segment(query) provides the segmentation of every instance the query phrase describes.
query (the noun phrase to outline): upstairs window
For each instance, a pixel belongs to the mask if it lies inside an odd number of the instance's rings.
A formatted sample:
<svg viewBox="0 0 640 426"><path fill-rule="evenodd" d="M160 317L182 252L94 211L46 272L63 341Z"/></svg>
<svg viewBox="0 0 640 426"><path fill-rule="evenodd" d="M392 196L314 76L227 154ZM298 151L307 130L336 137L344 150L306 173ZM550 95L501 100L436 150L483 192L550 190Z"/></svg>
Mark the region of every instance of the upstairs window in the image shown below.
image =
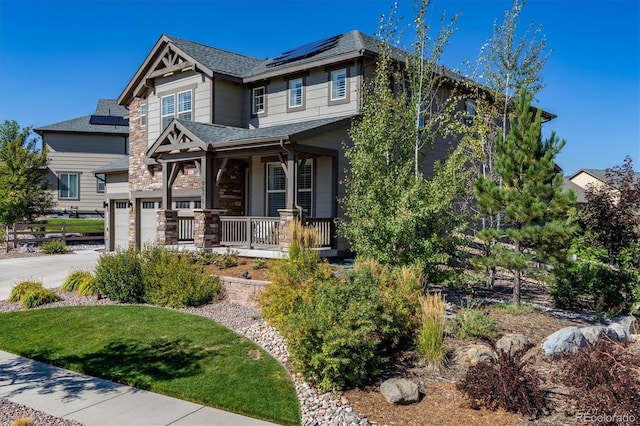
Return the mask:
<svg viewBox="0 0 640 426"><path fill-rule="evenodd" d="M147 123L147 105L145 104L141 104L140 107L140 126L142 127L146 127Z"/></svg>
<svg viewBox="0 0 640 426"><path fill-rule="evenodd" d="M178 95L178 118L182 120L191 121L192 119L192 93L190 89L189 91L179 92Z"/></svg>
<svg viewBox="0 0 640 426"><path fill-rule="evenodd" d="M331 72L331 101L342 100L346 99L347 95L347 74L346 69L339 69Z"/></svg>
<svg viewBox="0 0 640 426"><path fill-rule="evenodd" d="M289 100L288 104L289 108L298 108L303 106L303 78L297 78L289 81L288 85L289 87Z"/></svg>
<svg viewBox="0 0 640 426"><path fill-rule="evenodd" d="M96 174L97 184L97 193L104 193L105 191L105 185L106 179L105 174Z"/></svg>
<svg viewBox="0 0 640 426"><path fill-rule="evenodd" d="M163 131L165 129L175 116L175 95L168 95L170 96L165 96L161 98L161 107L162 127Z"/></svg>
<svg viewBox="0 0 640 426"><path fill-rule="evenodd" d="M79 199L79 173L60 173L59 178L59 199Z"/></svg>
<svg viewBox="0 0 640 426"><path fill-rule="evenodd" d="M260 86L262 87L257 87L252 89L252 114L254 115L263 114L265 111L265 86Z"/></svg>

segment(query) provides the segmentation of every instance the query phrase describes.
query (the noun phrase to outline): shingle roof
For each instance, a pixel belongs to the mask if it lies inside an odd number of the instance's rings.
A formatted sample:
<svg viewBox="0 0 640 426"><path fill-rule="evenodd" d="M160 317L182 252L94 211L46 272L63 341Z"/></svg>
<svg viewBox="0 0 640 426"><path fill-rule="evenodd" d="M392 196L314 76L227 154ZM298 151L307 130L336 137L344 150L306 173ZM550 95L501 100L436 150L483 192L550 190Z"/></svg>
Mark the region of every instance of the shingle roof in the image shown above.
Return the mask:
<svg viewBox="0 0 640 426"><path fill-rule="evenodd" d="M87 115L44 126L34 129L35 132L42 135L42 132L66 132L120 134L127 135L129 131L127 126L90 124L91 115ZM97 104L95 115L124 117L127 113L126 108L117 104L115 99L100 99Z"/></svg>
<svg viewBox="0 0 640 426"><path fill-rule="evenodd" d="M606 170L594 169L581 169L569 177L570 179L578 175L579 173L584 172L598 179L603 182L606 182L607 178L606 177ZM634 178L640 180L640 172L634 172Z"/></svg>
<svg viewBox="0 0 640 426"><path fill-rule="evenodd" d="M262 60L219 49L176 37L167 35L174 45L212 71L231 75L237 77L241 77L251 74L254 69L259 68L264 61Z"/></svg>
<svg viewBox="0 0 640 426"><path fill-rule="evenodd" d="M562 186L565 193L569 190L573 190L576 193L577 197L577 203L585 203L586 201L585 190L571 181L567 178L565 178L564 177Z"/></svg>
<svg viewBox="0 0 640 426"><path fill-rule="evenodd" d="M96 115L115 116L124 117L128 115L128 110L124 107L118 104L116 99L99 99L96 108L95 113Z"/></svg>
<svg viewBox="0 0 640 426"><path fill-rule="evenodd" d="M254 139L277 138L281 137L286 138L293 136L300 133L352 118L352 116L339 116L341 117L326 118L308 121L285 124L262 128L249 129L233 127L189 121L177 120L181 124L204 142L215 146L215 144L239 141L246 141Z"/></svg>
<svg viewBox="0 0 640 426"><path fill-rule="evenodd" d="M94 170L94 173L105 173L123 171L128 171L129 165L129 157L125 155L117 159Z"/></svg>

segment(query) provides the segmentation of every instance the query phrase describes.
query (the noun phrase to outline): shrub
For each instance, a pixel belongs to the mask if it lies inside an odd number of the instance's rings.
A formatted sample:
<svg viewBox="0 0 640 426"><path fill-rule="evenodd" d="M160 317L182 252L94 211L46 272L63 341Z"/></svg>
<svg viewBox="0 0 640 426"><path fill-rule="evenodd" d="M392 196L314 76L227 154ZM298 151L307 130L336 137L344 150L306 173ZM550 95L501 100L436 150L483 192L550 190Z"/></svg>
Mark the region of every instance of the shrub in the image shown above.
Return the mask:
<svg viewBox="0 0 640 426"><path fill-rule="evenodd" d="M527 313L531 313L536 312L536 308L530 305L526 304L517 304L501 302L497 302L492 307L501 311L507 314L514 315L521 315Z"/></svg>
<svg viewBox="0 0 640 426"><path fill-rule="evenodd" d="M556 271L550 290L556 307L567 309L576 307L579 303L581 298L587 297L592 300L589 307L596 312L611 315L616 315L628 312L632 302L632 288L637 280L630 271L614 269L608 265L598 262L576 261Z"/></svg>
<svg viewBox="0 0 640 426"><path fill-rule="evenodd" d="M459 311L456 316L451 325L451 332L455 337L460 339L487 338L491 339L499 336L500 332L498 328L496 319L488 315L488 312L482 309L472 308L466 308Z"/></svg>
<svg viewBox="0 0 640 426"><path fill-rule="evenodd" d="M545 395L540 386L541 381L539 375L533 369L527 368L527 364L522 359L525 353L533 345L529 344L518 352L496 350L497 357L487 362L481 362L469 368L464 378L457 386L460 391L467 395L473 409L487 408L493 410L501 408L507 411L529 416L537 417L543 413L547 405Z"/></svg>
<svg viewBox="0 0 640 426"><path fill-rule="evenodd" d="M216 254L202 250L192 252L188 252L191 259L192 263L197 263L203 265L210 265L215 263L216 259Z"/></svg>
<svg viewBox="0 0 640 426"><path fill-rule="evenodd" d="M100 291L97 285L95 276L91 274L81 281L81 282L77 289L78 295L83 296L90 296L99 295Z"/></svg>
<svg viewBox="0 0 640 426"><path fill-rule="evenodd" d="M119 250L114 253L104 254L100 256L96 269L96 285L100 293L114 300L126 303L137 303L145 301L145 290L142 278L142 271L139 253L130 248L126 250Z"/></svg>
<svg viewBox="0 0 640 426"><path fill-rule="evenodd" d="M33 418L31 417L20 417L22 418L18 418L11 423L10 422L10 426L36 426L36 424Z"/></svg>
<svg viewBox="0 0 640 426"><path fill-rule="evenodd" d="M265 259L263 258L256 258L253 263L252 268L253 270L257 270L266 268L267 267L267 263Z"/></svg>
<svg viewBox="0 0 640 426"><path fill-rule="evenodd" d="M444 361L446 353L444 346L445 318L445 304L444 299L440 292L420 297L420 301L422 316L422 321L418 332L417 343L417 350L432 368L440 368Z"/></svg>
<svg viewBox="0 0 640 426"><path fill-rule="evenodd" d="M94 278L91 272L87 271L78 270L70 273L62 284L62 291L74 292L78 291L80 286L83 281Z"/></svg>
<svg viewBox="0 0 640 426"><path fill-rule="evenodd" d="M219 279L206 272L203 268L193 265L188 254L157 247L152 249L145 250L142 254L142 275L148 301L152 304L177 308L188 306L198 306L210 302L220 293L221 285Z"/></svg>
<svg viewBox="0 0 640 426"><path fill-rule="evenodd" d="M640 365L640 361L620 345L602 339L595 345L589 345L579 350L577 354L566 355L562 357L564 364L563 373L561 379L564 384L570 387L569 397L578 412L590 413L596 424L617 424L624 425L629 424L629 415L636 415L635 422L640 412L640 382L637 377L637 372Z"/></svg>
<svg viewBox="0 0 640 426"><path fill-rule="evenodd" d="M228 248L225 253L221 255L215 257L212 263L219 268L224 269L236 266L238 265L238 253Z"/></svg>
<svg viewBox="0 0 640 426"><path fill-rule="evenodd" d="M65 242L61 240L50 240L42 243L40 249L43 253L48 254L67 254L67 248Z"/></svg>
<svg viewBox="0 0 640 426"><path fill-rule="evenodd" d="M35 281L25 281L20 283L13 287L11 291L9 296L8 301L12 303L15 303L20 301L24 295L30 292L38 290L42 288L42 283Z"/></svg>
<svg viewBox="0 0 640 426"><path fill-rule="evenodd" d="M40 288L32 290L26 293L21 297L20 302L21 307L25 309L29 309L37 307L46 304L62 300L53 290L47 289L40 287Z"/></svg>
<svg viewBox="0 0 640 426"><path fill-rule="evenodd" d="M411 307L418 303L418 293L404 294L407 288L413 289L418 280L411 269L390 269L369 261L359 265L339 278L329 274L312 279L292 308L292 312L284 317L283 332L292 356L294 367L321 389L342 389L353 384L361 384L379 375L381 367L400 346L412 342L415 335L415 318L418 312ZM416 302L403 306L399 307L411 299Z"/></svg>

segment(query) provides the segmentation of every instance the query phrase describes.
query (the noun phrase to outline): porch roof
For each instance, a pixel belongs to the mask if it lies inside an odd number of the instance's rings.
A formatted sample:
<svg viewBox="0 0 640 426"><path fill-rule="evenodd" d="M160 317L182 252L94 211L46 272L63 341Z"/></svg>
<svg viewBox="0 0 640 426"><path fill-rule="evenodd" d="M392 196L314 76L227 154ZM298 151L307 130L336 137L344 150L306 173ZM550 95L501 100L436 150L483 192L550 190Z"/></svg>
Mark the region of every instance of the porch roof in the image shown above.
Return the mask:
<svg viewBox="0 0 640 426"><path fill-rule="evenodd" d="M290 143L348 123L354 116L348 115L300 122L291 123L267 127L249 129L174 119L147 152L147 157L156 158L161 154L173 150L179 150L183 147L190 149L196 147L203 151L205 150L214 151L221 149L241 149L249 147L266 146L282 142ZM196 140L197 144L183 144L168 135L177 132L189 137L190 142Z"/></svg>

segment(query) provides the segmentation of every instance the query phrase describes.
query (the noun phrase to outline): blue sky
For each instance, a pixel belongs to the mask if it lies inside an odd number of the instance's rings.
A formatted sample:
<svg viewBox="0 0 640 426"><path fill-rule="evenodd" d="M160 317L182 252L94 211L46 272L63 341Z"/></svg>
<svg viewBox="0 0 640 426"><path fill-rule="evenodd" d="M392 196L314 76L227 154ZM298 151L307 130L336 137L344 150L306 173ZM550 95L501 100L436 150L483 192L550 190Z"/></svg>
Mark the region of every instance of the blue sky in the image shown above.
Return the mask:
<svg viewBox="0 0 640 426"><path fill-rule="evenodd" d="M169 34L258 58L271 57L302 44L355 29L371 34L375 33L381 15L389 12L392 2L385 0L226 0L186 0L72 1L0 0L0 120L16 120L23 126L41 126L92 113L98 98L117 98L162 33ZM583 168L603 169L621 163L626 155L632 156L635 170L640 170L640 0L529 0L522 13L520 26L523 31L530 22L541 25L552 53L543 72L546 87L537 95L538 105L559 117L545 125L545 136L553 130L568 143L557 160L567 175ZM457 24L458 32L451 38L442 63L453 69L463 69L463 61L475 61L481 46L491 34L494 19L501 21L505 10L511 8L511 0L434 0L434 26L443 10L449 15L463 12ZM413 0L398 0L400 13L408 24L413 16Z"/></svg>

